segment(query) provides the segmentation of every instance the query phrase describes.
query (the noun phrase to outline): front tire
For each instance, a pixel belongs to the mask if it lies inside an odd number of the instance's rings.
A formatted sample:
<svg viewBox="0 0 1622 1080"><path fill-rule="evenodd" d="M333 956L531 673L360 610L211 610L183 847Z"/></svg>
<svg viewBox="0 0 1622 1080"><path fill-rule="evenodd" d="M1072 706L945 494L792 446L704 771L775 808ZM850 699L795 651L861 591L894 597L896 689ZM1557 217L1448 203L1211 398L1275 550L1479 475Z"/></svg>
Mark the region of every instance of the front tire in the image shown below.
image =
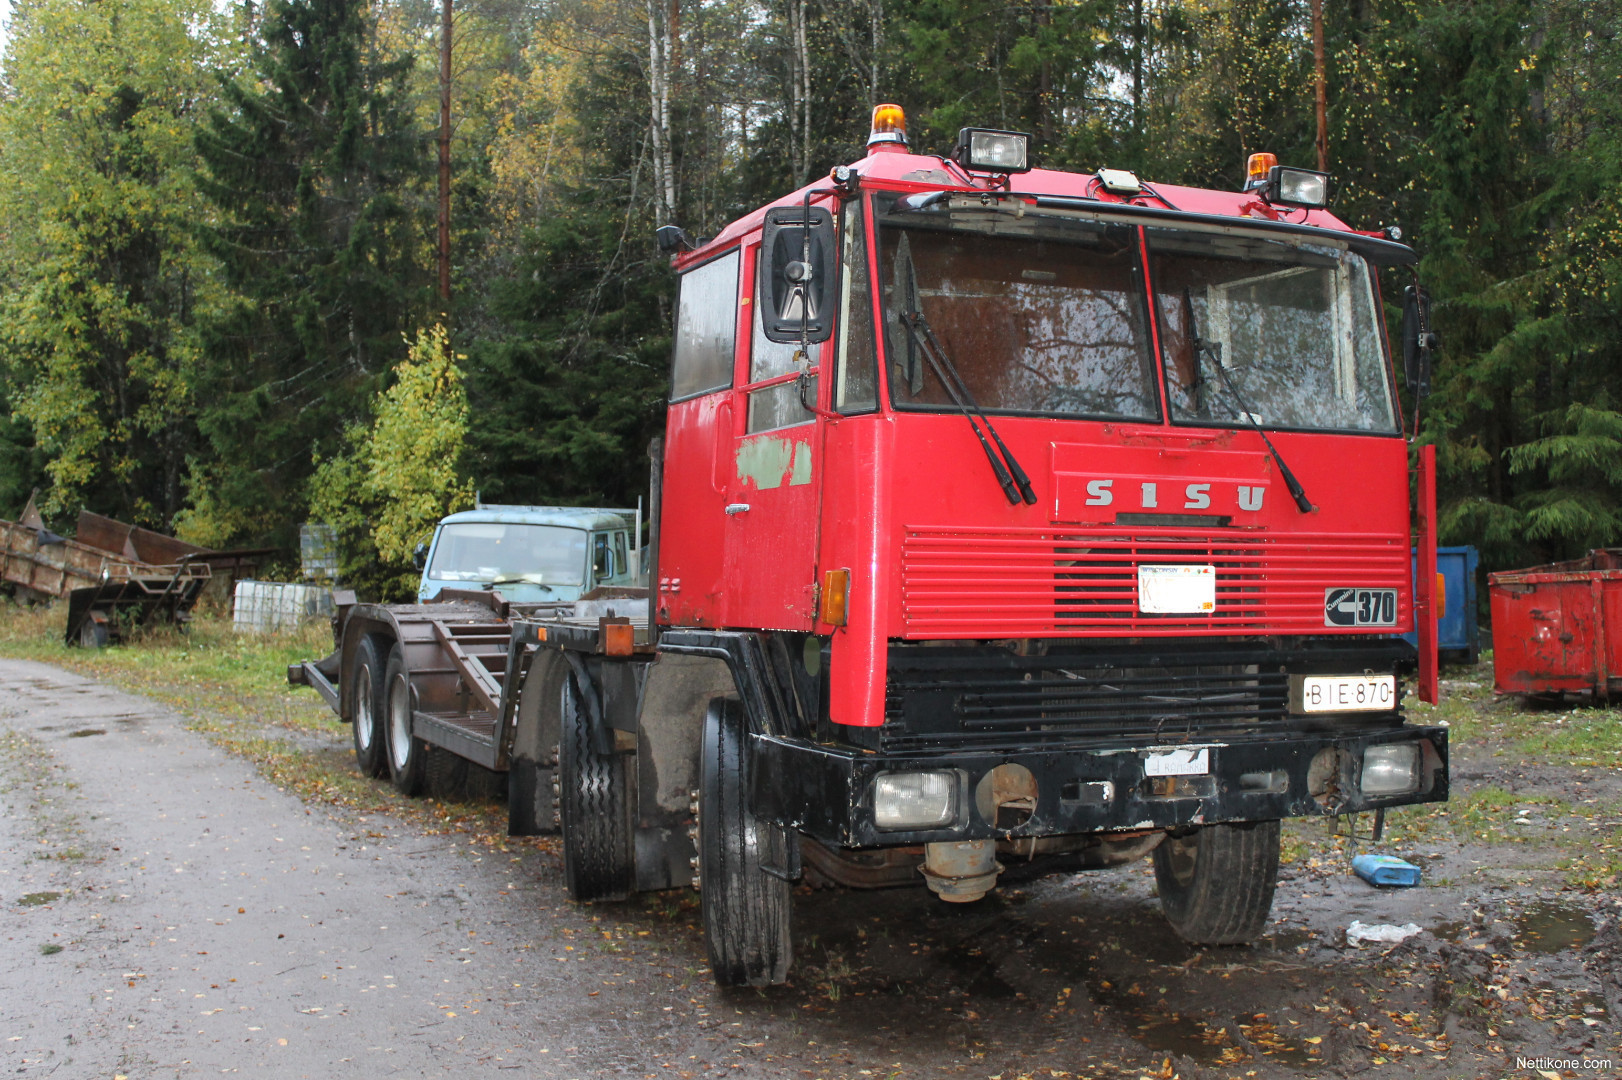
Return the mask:
<svg viewBox="0 0 1622 1080"><path fill-rule="evenodd" d="M748 804L750 763L743 707L737 699L719 698L711 701L705 720L700 785L699 836L701 905L711 966L719 985L759 987L784 983L792 962L791 889L788 880L766 873L766 865L783 870L787 865L787 837L782 827L755 817Z"/></svg>
<svg viewBox="0 0 1622 1080"><path fill-rule="evenodd" d="M1247 943L1263 935L1268 920L1276 884L1280 850L1280 823L1276 821L1206 825L1182 836L1169 836L1152 852L1162 911L1179 936L1193 943L1210 945Z"/></svg>
<svg viewBox="0 0 1622 1080"><path fill-rule="evenodd" d="M622 900L634 890L635 872L625 755L598 753L594 746L588 709L571 675L563 686L559 805L566 889L571 899L582 902Z"/></svg>
<svg viewBox="0 0 1622 1080"><path fill-rule="evenodd" d="M413 698L408 671L405 666L401 647L397 642L389 652L386 668L387 738L386 744L389 771L394 787L403 794L413 796L420 794L424 788L428 746L413 736Z"/></svg>
<svg viewBox="0 0 1622 1080"><path fill-rule="evenodd" d="M388 777L389 769L385 746L387 733L384 721L386 714L386 660L380 653L378 638L368 635L362 639L357 647L351 673L353 689L352 718L354 751L358 768L363 775L375 778Z"/></svg>

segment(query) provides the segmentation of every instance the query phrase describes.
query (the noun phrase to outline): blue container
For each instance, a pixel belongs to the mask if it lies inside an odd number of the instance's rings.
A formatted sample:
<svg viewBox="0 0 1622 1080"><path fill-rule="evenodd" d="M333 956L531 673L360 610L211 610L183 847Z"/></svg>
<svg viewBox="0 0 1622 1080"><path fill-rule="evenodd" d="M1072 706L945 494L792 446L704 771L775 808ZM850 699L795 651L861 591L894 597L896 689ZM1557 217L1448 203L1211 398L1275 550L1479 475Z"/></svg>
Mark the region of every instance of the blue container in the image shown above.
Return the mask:
<svg viewBox="0 0 1622 1080"><path fill-rule="evenodd" d="M1359 877L1373 885L1406 887L1418 885L1420 881L1420 868L1401 859L1390 856L1363 854L1355 857L1352 861L1353 870Z"/></svg>
<svg viewBox="0 0 1622 1080"><path fill-rule="evenodd" d="M1476 579L1479 555L1474 546L1438 547L1436 572L1442 574L1445 593L1445 612L1438 624L1438 647L1443 659L1473 664L1477 661L1479 649ZM1403 634L1404 639L1417 646L1417 633ZM1414 550L1412 566L1417 579L1417 549Z"/></svg>

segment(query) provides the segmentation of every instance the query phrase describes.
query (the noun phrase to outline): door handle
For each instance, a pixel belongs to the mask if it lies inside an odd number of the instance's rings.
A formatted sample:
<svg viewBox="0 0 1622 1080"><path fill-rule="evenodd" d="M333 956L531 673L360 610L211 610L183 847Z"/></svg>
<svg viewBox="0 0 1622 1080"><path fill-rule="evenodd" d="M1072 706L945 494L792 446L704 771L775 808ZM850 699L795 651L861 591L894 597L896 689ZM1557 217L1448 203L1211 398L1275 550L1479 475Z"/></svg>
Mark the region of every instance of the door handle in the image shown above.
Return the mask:
<svg viewBox="0 0 1622 1080"><path fill-rule="evenodd" d="M731 516L750 511L750 504L744 503L730 503L725 508L725 514Z"/></svg>

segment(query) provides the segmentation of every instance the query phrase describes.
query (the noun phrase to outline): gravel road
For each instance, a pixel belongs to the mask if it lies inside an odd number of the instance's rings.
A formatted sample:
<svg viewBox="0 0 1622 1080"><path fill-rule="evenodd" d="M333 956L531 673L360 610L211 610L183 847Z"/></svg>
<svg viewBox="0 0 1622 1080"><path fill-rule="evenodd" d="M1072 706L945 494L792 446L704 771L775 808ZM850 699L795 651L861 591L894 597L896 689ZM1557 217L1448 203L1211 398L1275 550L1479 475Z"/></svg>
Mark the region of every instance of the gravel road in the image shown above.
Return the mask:
<svg viewBox="0 0 1622 1080"><path fill-rule="evenodd" d="M567 903L553 847L524 843L508 853L382 815L300 802L157 703L41 663L0 659L0 1068L11 1075L140 1080L242 1073L267 1079L420 1076L893 1078L948 1075L1014 1080L1042 1077L1269 1078L1521 1076L1516 1054L1558 1054L1622 1066L1622 948L1616 896L1564 897L1494 849L1440 845L1426 871L1443 883L1414 891L1370 890L1340 867L1294 864L1282 875L1270 936L1250 948L1200 950L1178 941L1158 914L1146 863L1095 874L1017 881L976 905L943 905L921 890L796 892L796 965L786 988L722 993L708 979L694 896L685 890L592 909ZM1350 919L1422 925L1428 932L1391 951L1346 949L1343 930ZM320 751L341 762L347 731L334 724Z"/></svg>

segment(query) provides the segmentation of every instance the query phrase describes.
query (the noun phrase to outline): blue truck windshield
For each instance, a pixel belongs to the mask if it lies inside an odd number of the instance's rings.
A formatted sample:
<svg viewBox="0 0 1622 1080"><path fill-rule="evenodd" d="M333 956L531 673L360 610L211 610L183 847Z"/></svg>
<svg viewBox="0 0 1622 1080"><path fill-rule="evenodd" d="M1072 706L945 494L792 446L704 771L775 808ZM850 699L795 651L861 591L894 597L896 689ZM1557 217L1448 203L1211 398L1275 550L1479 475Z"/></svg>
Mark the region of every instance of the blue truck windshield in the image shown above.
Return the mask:
<svg viewBox="0 0 1622 1080"><path fill-rule="evenodd" d="M583 584L586 566L587 533L582 529L545 525L490 522L463 522L442 526L427 573L429 579L448 582L515 583L574 586Z"/></svg>

